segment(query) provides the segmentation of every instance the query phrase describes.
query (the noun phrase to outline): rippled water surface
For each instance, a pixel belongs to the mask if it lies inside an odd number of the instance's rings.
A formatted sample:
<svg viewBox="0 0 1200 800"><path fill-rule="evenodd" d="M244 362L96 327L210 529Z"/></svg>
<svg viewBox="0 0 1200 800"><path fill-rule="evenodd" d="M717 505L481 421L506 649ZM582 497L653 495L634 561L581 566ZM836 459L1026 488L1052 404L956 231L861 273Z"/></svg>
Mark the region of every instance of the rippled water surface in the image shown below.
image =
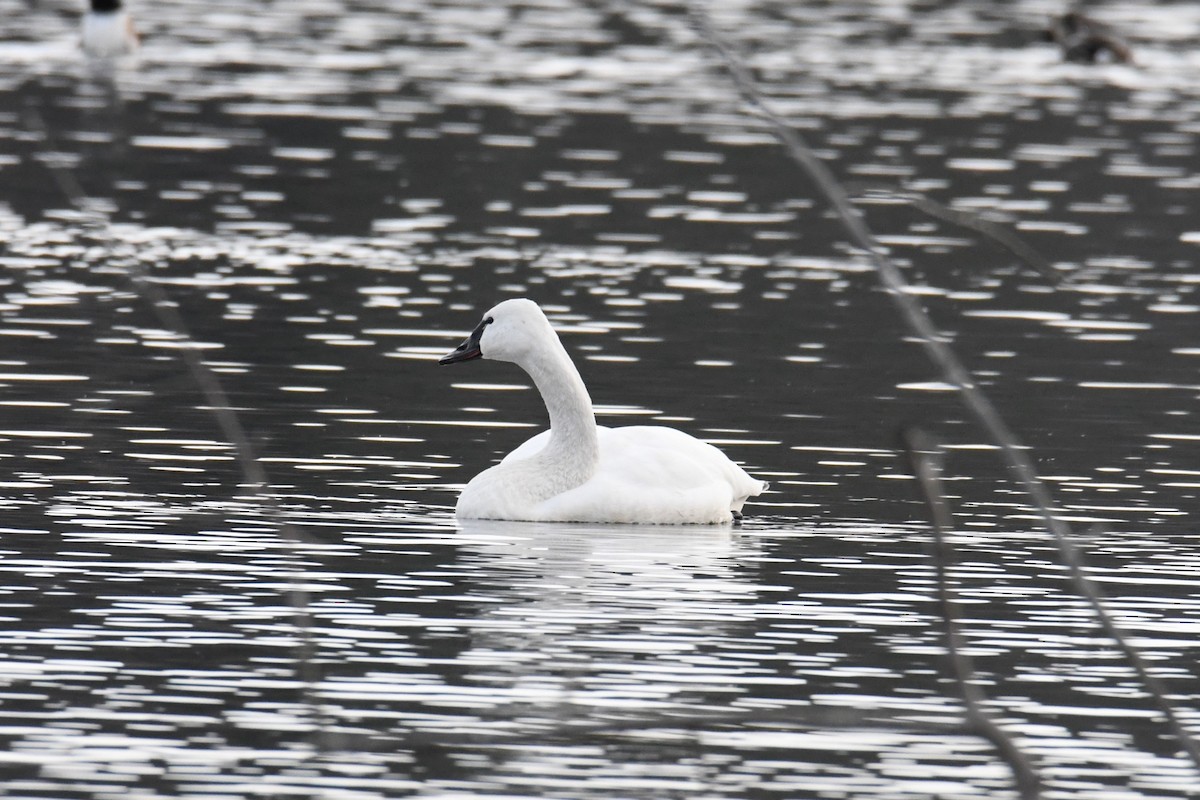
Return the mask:
<svg viewBox="0 0 1200 800"><path fill-rule="evenodd" d="M990 743L967 730L946 663L925 519L895 432L918 422L946 441L964 631L989 708L1042 774L1048 798L1194 798L1200 776L1075 587L1024 495L920 348L815 189L739 99L718 59L675 3L483 3L340 0L137 4L142 53L107 76L77 56L75 3L0 2L0 533L0 772L9 798L293 797L1015 798L1011 774ZM858 206L948 340L1024 443L1077 531L1108 606L1165 684L1193 735L1200 735L1198 536L1200 332L1199 12L1193 3L1092 4L1134 44L1135 65L1068 65L1039 35L1057 2L865 2L715 3L712 24L747 61L771 104L861 198ZM495 361L436 367L487 307L511 295L540 301L578 362L604 424L667 423L709 440L772 484L738 529L457 523L452 514L458 488L546 423L525 374ZM196 347L230 396L294 537L248 489L239 458L180 354ZM1057 288L994 242L907 202L903 190L993 221L1038 250L1064 280ZM176 304L191 337L165 329L129 276L144 274ZM75 208L54 174L77 182L92 214Z"/></svg>

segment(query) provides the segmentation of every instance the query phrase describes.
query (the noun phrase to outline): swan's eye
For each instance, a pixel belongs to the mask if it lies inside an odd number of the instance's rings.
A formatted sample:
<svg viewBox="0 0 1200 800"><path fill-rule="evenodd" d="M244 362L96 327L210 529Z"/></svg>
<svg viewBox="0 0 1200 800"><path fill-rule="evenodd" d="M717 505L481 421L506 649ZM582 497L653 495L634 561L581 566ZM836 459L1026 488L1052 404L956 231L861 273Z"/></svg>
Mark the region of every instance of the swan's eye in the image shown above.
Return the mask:
<svg viewBox="0 0 1200 800"><path fill-rule="evenodd" d="M491 316L489 316L484 320L484 324L491 324L494 322L494 318Z"/></svg>

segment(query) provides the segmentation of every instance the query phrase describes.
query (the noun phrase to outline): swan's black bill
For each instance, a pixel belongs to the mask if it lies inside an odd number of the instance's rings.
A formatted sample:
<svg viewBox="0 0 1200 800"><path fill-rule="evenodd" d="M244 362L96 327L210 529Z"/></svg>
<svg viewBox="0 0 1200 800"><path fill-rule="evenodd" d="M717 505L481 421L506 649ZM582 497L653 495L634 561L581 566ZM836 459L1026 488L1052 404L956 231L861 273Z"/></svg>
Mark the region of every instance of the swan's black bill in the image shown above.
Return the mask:
<svg viewBox="0 0 1200 800"><path fill-rule="evenodd" d="M481 322L461 344L453 351L442 357L439 361L439 366L477 359L482 357L482 352L480 348L480 340L485 327L492 319L488 318Z"/></svg>

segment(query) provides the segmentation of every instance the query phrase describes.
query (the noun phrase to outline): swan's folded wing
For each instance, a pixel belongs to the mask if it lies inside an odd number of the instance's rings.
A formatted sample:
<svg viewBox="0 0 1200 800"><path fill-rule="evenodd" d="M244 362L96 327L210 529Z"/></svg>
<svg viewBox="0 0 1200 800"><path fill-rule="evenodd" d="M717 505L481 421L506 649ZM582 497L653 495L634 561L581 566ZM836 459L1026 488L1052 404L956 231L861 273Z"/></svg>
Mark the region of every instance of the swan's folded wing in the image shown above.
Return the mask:
<svg viewBox="0 0 1200 800"><path fill-rule="evenodd" d="M698 487L716 482L728 483L734 499L739 502L747 497L757 495L766 488L765 483L754 479L716 447L675 429L662 426L631 426L602 431L600 442L602 463L611 462L611 467L627 476L627 480L652 485L680 488Z"/></svg>
<svg viewBox="0 0 1200 800"><path fill-rule="evenodd" d="M618 428L598 427L600 455L595 474L583 484L535 504L528 518L545 521L609 522L668 524L726 523L747 498L763 491L765 484L750 477L718 449L680 431L661 426L634 426ZM527 441L503 459L508 462L529 458L544 448L550 437L547 431Z"/></svg>
<svg viewBox="0 0 1200 800"><path fill-rule="evenodd" d="M758 493L763 487L717 449L677 430L655 426L631 426L600 431L600 458L597 473L585 484L556 496L539 505L538 518L543 519L669 524L721 523L730 521L732 509L739 509L746 496Z"/></svg>

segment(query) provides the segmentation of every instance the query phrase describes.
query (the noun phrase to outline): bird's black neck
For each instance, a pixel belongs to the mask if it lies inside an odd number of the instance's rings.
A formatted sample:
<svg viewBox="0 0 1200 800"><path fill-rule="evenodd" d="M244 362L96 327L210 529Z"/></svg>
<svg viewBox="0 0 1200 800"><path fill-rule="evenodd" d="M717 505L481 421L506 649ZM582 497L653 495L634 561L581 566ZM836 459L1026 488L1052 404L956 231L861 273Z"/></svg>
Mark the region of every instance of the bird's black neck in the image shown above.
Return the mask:
<svg viewBox="0 0 1200 800"><path fill-rule="evenodd" d="M91 11L101 13L108 13L120 10L122 5L121 0L91 0Z"/></svg>

